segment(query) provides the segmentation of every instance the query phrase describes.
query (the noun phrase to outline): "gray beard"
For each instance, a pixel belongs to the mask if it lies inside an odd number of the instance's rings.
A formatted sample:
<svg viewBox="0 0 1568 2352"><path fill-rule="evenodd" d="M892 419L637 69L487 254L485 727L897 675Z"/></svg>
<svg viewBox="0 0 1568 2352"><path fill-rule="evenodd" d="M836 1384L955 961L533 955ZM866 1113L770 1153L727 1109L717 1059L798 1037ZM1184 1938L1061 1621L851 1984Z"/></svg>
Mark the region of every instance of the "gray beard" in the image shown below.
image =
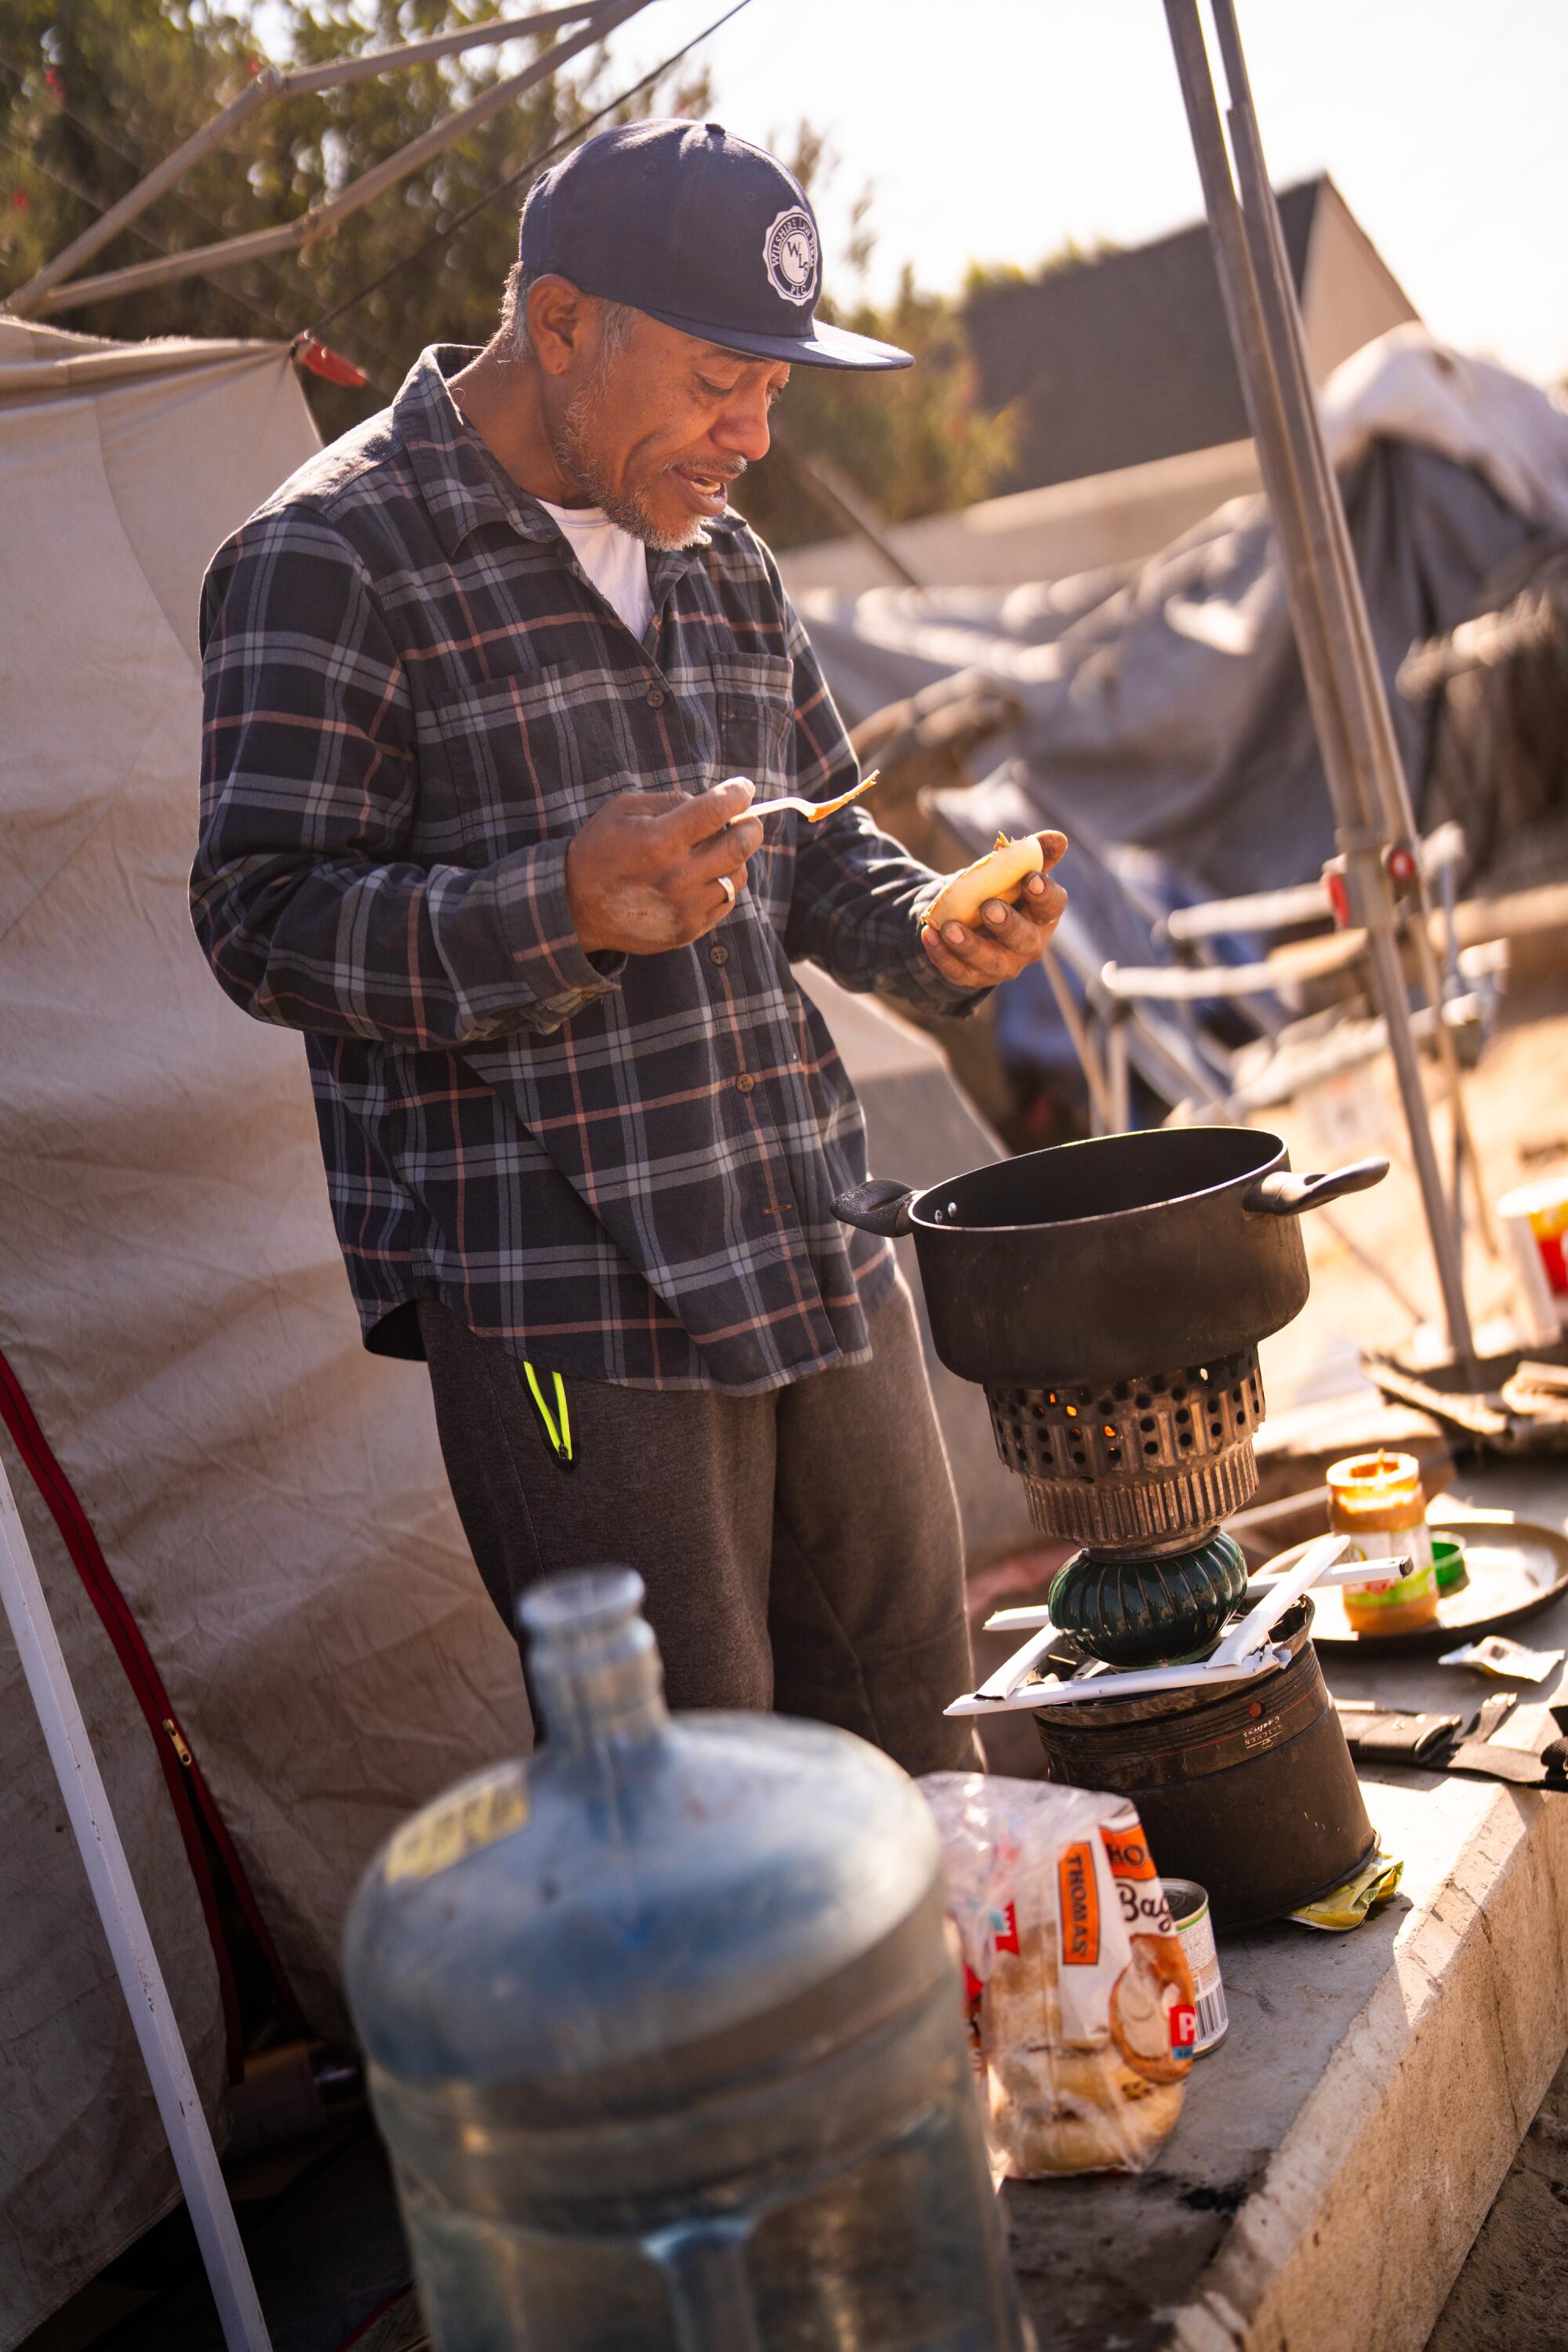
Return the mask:
<svg viewBox="0 0 1568 2352"><path fill-rule="evenodd" d="M656 551L677 551L708 543L708 527L701 517L694 517L689 529L678 534L661 529L651 517L642 498L635 491L621 491L606 481L589 447L589 429L598 404L598 383L587 385L568 406L551 447L556 464L612 522Z"/></svg>

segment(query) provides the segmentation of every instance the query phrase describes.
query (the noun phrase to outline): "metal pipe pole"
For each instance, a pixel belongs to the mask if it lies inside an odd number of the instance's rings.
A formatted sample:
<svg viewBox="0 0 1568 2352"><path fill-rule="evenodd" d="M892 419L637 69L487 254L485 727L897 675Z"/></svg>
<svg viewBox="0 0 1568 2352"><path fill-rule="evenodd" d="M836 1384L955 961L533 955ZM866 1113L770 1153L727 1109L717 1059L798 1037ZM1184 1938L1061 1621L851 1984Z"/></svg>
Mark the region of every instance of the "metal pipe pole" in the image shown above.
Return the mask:
<svg viewBox="0 0 1568 2352"><path fill-rule="evenodd" d="M519 73L484 91L467 107L443 119L394 154L305 214L283 225L63 284L31 298L30 313L41 317L282 253L309 243L433 159L438 153L648 5L648 0L604 0L581 29L559 40Z"/></svg>
<svg viewBox="0 0 1568 2352"><path fill-rule="evenodd" d="M1353 800L1355 823L1371 823L1361 769L1356 765L1342 708L1334 691L1319 575L1310 560L1297 481L1290 468L1286 431L1256 286L1253 279L1196 12L1189 0L1165 8L1215 246L1221 295L1254 434L1264 485L1276 521L1277 541L1314 725L1327 766ZM1280 517L1289 515L1294 527L1280 528Z"/></svg>
<svg viewBox="0 0 1568 2352"><path fill-rule="evenodd" d="M1455 1129L1456 1160L1468 1155L1482 1235L1495 1256L1498 1244L1465 1106L1461 1068L1451 1034L1442 1021L1443 982L1424 920L1432 906L1417 851L1415 814L1342 504L1321 430L1300 305L1297 301L1279 212L1266 163L1233 0L1210 0L1231 101L1226 116L1243 201L1243 220L1274 352L1282 361L1287 408L1308 426L1298 452L1308 490L1307 520L1335 583L1334 597L1348 621L1343 643L1355 681L1356 728L1366 754L1385 838L1411 854L1411 893L1418 919L1405 929L1412 944L1421 992L1436 1019L1436 1039ZM1456 1184L1452 1209L1457 1226L1461 1208Z"/></svg>
<svg viewBox="0 0 1568 2352"><path fill-rule="evenodd" d="M537 11L522 17L495 19L417 41L338 59L321 66L291 69L283 76L282 95L286 97L311 94L393 70L399 71L479 47L494 47L515 38L536 37L589 16L595 0L576 0L576 5Z"/></svg>
<svg viewBox="0 0 1568 2352"><path fill-rule="evenodd" d="M549 9L527 17L465 27L430 39L286 73L268 64L238 96L190 136L22 286L5 299L3 307L20 316L32 316L47 294L68 278L211 151L228 142L247 116L276 100L313 93L389 70L403 69L458 51L550 30L589 15L594 0L579 0L579 5Z"/></svg>
<svg viewBox="0 0 1568 2352"><path fill-rule="evenodd" d="M1283 246L1266 174L1259 191L1253 168L1262 157L1247 100L1232 81L1232 123L1244 117L1237 155L1247 204L1238 197L1195 0L1165 0L1166 16L1203 184L1223 297L1275 525L1289 600L1346 866L1352 917L1364 927L1433 1250L1451 1349L1459 1360L1474 1360L1460 1253L1434 1143L1400 953L1399 908L1384 859L1389 845L1387 778L1380 773L1380 736L1393 727L1382 694L1365 609L1354 572L1338 488L1327 460L1316 404L1294 364L1305 353L1294 287L1283 262ZM1239 38L1231 16L1228 42L1239 60ZM1217 18L1230 0L1214 0Z"/></svg>
<svg viewBox="0 0 1568 2352"><path fill-rule="evenodd" d="M109 207L26 283L4 298L4 308L17 316L33 316L45 296L110 241L123 227L142 215L205 154L227 142L237 129L280 91L282 76L269 65L237 97L182 143L120 200Z"/></svg>
<svg viewBox="0 0 1568 2352"><path fill-rule="evenodd" d="M1061 964L1050 944L1041 950L1040 960L1058 1013L1079 1060L1089 1097L1093 1134L1107 1135L1115 1132L1114 1108L1110 1089L1082 1012L1073 996Z"/></svg>
<svg viewBox="0 0 1568 2352"><path fill-rule="evenodd" d="M823 507L864 540L902 585L921 591L924 584L892 547L882 524L842 471L817 455L808 455L782 426L775 422L769 424L773 451L792 469Z"/></svg>
<svg viewBox="0 0 1568 2352"><path fill-rule="evenodd" d="M269 2338L217 2158L128 1861L4 1465L0 1463L0 1607L7 1620L163 2124L229 2352L269 2352Z"/></svg>

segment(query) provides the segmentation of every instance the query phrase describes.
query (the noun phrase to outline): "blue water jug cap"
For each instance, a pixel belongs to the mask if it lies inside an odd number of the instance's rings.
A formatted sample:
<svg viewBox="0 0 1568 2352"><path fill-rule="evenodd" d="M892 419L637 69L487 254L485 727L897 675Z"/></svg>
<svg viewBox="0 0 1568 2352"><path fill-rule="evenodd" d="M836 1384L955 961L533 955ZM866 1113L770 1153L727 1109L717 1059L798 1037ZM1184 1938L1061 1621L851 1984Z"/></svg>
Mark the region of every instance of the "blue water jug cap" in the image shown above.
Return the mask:
<svg viewBox="0 0 1568 2352"><path fill-rule="evenodd" d="M645 1597L644 1581L634 1570L620 1564L595 1565L546 1579L520 1597L517 1612L525 1630L537 1639L567 1630L585 1633L640 1610Z"/></svg>

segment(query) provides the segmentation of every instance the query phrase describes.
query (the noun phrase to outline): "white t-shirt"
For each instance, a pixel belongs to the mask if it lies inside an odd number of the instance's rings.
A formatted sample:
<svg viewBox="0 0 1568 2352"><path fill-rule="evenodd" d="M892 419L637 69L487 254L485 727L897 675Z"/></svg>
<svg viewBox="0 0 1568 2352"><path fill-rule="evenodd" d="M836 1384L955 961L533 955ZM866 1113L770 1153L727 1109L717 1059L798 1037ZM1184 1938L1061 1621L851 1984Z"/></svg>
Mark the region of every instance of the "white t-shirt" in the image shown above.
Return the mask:
<svg viewBox="0 0 1568 2352"><path fill-rule="evenodd" d="M645 543L613 522L597 508L566 509L540 500L545 510L559 525L584 572L640 642L653 615Z"/></svg>

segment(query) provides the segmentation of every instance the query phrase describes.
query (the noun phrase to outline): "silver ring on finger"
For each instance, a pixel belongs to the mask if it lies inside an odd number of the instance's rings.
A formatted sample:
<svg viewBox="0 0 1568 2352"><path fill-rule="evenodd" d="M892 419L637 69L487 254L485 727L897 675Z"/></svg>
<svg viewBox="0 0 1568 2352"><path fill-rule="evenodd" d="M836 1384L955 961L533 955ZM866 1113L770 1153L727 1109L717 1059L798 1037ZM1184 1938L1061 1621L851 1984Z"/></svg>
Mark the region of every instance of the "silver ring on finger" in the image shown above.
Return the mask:
<svg viewBox="0 0 1568 2352"><path fill-rule="evenodd" d="M724 895L727 913L734 908L737 895L735 886L730 877L721 875L717 878L721 888Z"/></svg>

